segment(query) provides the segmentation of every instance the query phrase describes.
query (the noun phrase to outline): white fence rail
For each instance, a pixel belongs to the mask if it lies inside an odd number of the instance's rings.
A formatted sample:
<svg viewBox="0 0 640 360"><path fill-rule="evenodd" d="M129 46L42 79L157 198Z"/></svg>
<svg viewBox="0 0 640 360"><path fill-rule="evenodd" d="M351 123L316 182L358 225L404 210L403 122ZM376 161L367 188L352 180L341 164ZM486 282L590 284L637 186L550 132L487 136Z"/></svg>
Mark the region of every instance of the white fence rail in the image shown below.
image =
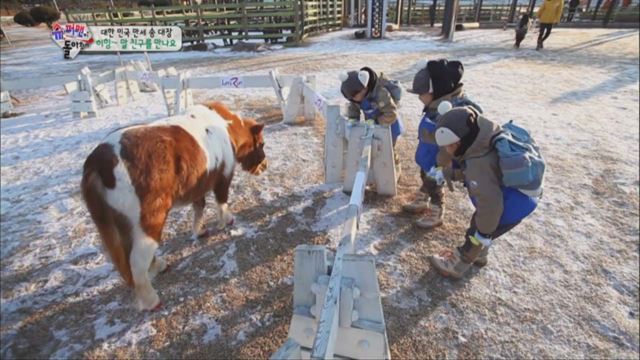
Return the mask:
<svg viewBox="0 0 640 360"><path fill-rule="evenodd" d="M291 87L294 82L301 82L304 77L287 75L279 75L277 70L272 70L266 75L224 76L215 76L191 77L189 73L169 74L161 80L161 85L165 95L168 115L171 116L182 113L193 104L192 90L201 89L226 89L261 88L273 88L284 114L287 101L285 100L283 91L284 87ZM296 119L290 121L285 117L285 122L292 122Z"/></svg>

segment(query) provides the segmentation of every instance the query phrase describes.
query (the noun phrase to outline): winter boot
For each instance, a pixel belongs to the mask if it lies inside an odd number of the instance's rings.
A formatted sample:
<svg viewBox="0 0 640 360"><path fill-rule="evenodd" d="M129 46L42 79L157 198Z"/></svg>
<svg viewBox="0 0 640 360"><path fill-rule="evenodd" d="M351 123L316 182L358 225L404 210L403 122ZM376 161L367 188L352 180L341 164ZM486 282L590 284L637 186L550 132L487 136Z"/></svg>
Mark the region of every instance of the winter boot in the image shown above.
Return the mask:
<svg viewBox="0 0 640 360"><path fill-rule="evenodd" d="M483 247L483 249L475 260L473 264L474 265L480 268L481 268L487 265L488 261L488 247Z"/></svg>
<svg viewBox="0 0 640 360"><path fill-rule="evenodd" d="M428 198L420 191L412 202L402 205L402 210L407 213L414 214L420 214L425 212L429 209L429 205Z"/></svg>
<svg viewBox="0 0 640 360"><path fill-rule="evenodd" d="M542 41L538 41L537 45L536 50L539 50L543 48L543 46Z"/></svg>
<svg viewBox="0 0 640 360"><path fill-rule="evenodd" d="M419 219L415 223L417 227L424 229L432 229L436 227L441 226L443 223L444 212L444 208L443 204L437 204L431 203L430 207L427 212L425 216Z"/></svg>
<svg viewBox="0 0 640 360"><path fill-rule="evenodd" d="M459 248L452 250L446 250L438 255L434 255L429 258L432 265L442 276L451 277L458 279L462 277L471 266L474 261L476 260L483 249L483 245L476 245L469 243L465 243L465 245Z"/></svg>

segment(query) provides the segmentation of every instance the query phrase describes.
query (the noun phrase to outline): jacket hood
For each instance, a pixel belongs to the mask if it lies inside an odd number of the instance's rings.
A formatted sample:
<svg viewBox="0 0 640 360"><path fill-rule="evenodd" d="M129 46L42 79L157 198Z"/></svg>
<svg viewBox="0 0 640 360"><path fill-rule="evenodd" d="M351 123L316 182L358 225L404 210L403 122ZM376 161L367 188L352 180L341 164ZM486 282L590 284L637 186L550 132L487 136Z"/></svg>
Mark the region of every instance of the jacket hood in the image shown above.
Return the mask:
<svg viewBox="0 0 640 360"><path fill-rule="evenodd" d="M492 149L491 141L494 137L497 134L502 130L500 125L488 119L481 115L477 115L477 120L478 132L475 139L467 149L460 157L463 160L484 156Z"/></svg>

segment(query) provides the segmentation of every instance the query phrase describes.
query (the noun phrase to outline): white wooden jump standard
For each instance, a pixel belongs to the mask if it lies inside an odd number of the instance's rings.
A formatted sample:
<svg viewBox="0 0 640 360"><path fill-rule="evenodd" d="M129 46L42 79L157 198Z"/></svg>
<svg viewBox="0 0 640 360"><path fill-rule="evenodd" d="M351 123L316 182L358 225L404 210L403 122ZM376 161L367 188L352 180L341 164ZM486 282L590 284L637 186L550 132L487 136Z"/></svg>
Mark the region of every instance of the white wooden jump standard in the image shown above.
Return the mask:
<svg viewBox="0 0 640 360"><path fill-rule="evenodd" d="M296 248L294 262L294 294L293 301L294 309L289 332L289 339L281 349L273 355L272 359L312 358L325 359L340 357L374 359L390 358L387 336L375 266L375 258L370 255L354 255L357 228L372 158L372 146L376 125L357 124L353 127L362 138L359 163L341 235L341 239L336 251L332 266L330 266L330 252L323 246L300 245Z"/></svg>

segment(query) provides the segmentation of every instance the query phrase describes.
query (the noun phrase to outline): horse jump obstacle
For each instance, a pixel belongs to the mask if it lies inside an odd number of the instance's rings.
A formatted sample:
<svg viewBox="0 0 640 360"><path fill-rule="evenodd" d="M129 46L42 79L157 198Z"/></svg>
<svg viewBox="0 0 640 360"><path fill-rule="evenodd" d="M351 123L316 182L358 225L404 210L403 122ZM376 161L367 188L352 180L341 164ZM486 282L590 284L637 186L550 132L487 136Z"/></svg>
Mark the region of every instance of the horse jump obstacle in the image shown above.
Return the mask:
<svg viewBox="0 0 640 360"><path fill-rule="evenodd" d="M76 118L91 117L98 116L98 108L114 103L107 88L106 83L115 81L116 98L118 105L126 104L130 98L134 100L138 98L141 91L156 91L160 82L160 74L147 69L143 63L133 61L129 64L112 70L97 74L93 74L88 67L83 68L78 75L66 75L43 78L25 78L18 80L2 80L2 93L1 98L2 114L10 110L10 91L25 90L57 86L63 86L65 90L71 99L71 111Z"/></svg>
<svg viewBox="0 0 640 360"><path fill-rule="evenodd" d="M87 67L82 69L80 74L76 80L65 84L65 89L71 97L72 102L71 106L74 117L81 118L86 114L91 117L97 116L97 109L101 106L111 105L113 101L105 84L108 82L114 81L117 105L122 105L127 104L130 99L134 101L138 99L141 89L146 92L158 91L159 75L151 71L140 61L132 61L131 63L117 68L111 71L107 71L93 76Z"/></svg>
<svg viewBox="0 0 640 360"><path fill-rule="evenodd" d="M293 315L289 330L289 338L283 347L273 355L271 359L283 359L304 358L325 359L339 357L389 359L390 355L375 266L375 258L370 255L354 255L359 217L362 211L362 204L372 159L372 147L375 125L360 124L355 126L363 136L358 169L356 173L340 241L331 265L331 254L326 247L315 245L301 245L295 248L294 263L294 276Z"/></svg>
<svg viewBox="0 0 640 360"><path fill-rule="evenodd" d="M273 88L279 101L284 114L285 108L284 87L292 86L292 83L302 81L303 77L287 75L279 75L277 70L272 70L266 75L226 76L215 76L193 77L188 73L168 73L161 79L161 85L165 99L168 115L171 116L184 113L186 109L193 105L193 100L192 89L213 89L228 88L232 89L249 88Z"/></svg>
<svg viewBox="0 0 640 360"><path fill-rule="evenodd" d="M370 255L354 255L357 230L366 186L372 179L378 191L388 191L390 196L395 194L395 173L390 128L364 123L346 124L346 119L340 115L340 106L327 103L326 99L314 91L312 82L302 84L302 98L287 105L291 114L297 114L302 106L306 115L311 115L311 103L327 122L325 142L325 182L339 182L342 178L342 171L345 170L344 186L351 194L339 243L334 256L325 246L313 245L301 245L296 247L294 257L294 280L293 313L287 341L270 359L295 359L304 358L325 359L338 357L388 359L390 355L375 266L375 258ZM295 99L296 84L291 91ZM346 161L343 157L345 148L347 152ZM392 171L383 173L389 166Z"/></svg>

